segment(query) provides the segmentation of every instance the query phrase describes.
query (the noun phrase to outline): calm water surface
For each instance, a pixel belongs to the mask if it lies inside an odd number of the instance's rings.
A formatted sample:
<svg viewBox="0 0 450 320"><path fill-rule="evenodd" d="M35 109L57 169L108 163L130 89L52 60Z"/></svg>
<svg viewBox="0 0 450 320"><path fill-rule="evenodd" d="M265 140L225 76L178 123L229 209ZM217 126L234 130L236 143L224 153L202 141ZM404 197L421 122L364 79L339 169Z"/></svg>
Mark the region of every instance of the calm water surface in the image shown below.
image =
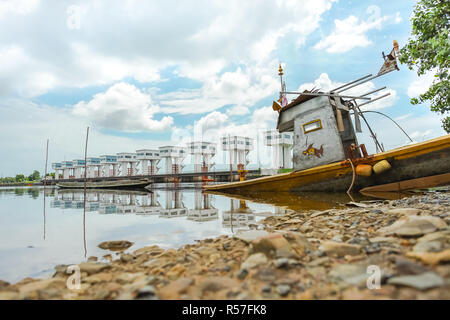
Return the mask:
<svg viewBox="0 0 450 320"><path fill-rule="evenodd" d="M283 215L288 210L326 209L338 206L350 200L344 195L305 194L295 195L287 193L269 194L253 199L241 199L212 194L203 194L200 189L166 190L156 190L152 193L129 191L106 191L98 190L88 191L86 198L86 213L84 214L84 197L82 191L47 188L44 198L43 188L0 188L0 279L10 282L15 282L25 277L43 277L53 274L55 265L80 263L90 256L101 257L109 252L96 247L100 242L111 240L127 240L135 242L130 251L149 245L157 245L163 248L176 248L199 239L214 237L225 234L230 235L241 229L247 229L260 220L272 215Z"/></svg>

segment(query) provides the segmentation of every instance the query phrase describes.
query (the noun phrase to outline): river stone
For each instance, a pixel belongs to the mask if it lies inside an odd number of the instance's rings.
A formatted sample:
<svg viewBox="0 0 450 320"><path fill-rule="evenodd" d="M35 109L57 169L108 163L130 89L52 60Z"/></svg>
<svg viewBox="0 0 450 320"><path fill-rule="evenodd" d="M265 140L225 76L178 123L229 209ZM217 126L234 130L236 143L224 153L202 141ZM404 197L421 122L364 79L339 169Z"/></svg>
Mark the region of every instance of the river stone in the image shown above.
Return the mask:
<svg viewBox="0 0 450 320"><path fill-rule="evenodd" d="M116 240L114 241L108 241L102 242L97 246L100 248L105 250L118 251L122 251L127 249L133 245L133 243L129 241L123 240Z"/></svg>
<svg viewBox="0 0 450 320"><path fill-rule="evenodd" d="M236 276L237 276L237 278L241 280L245 279L245 278L248 274L248 270L246 269L242 269L244 268L240 269Z"/></svg>
<svg viewBox="0 0 450 320"><path fill-rule="evenodd" d="M11 291L2 291L4 292L0 292L0 301L3 300L14 300L19 299L19 294L17 292Z"/></svg>
<svg viewBox="0 0 450 320"><path fill-rule="evenodd" d="M309 267L313 267L320 266L320 265L329 263L332 260L328 257L320 257L322 258L318 258L307 264Z"/></svg>
<svg viewBox="0 0 450 320"><path fill-rule="evenodd" d="M335 255L339 256L352 255L352 256L360 254L362 248L358 245L351 244L338 242L328 241L323 241L319 249L326 253L328 255Z"/></svg>
<svg viewBox="0 0 450 320"><path fill-rule="evenodd" d="M400 215L417 215L421 213L422 211L422 210L415 208L395 208L393 209L387 210L386 214L387 213L389 214Z"/></svg>
<svg viewBox="0 0 450 320"><path fill-rule="evenodd" d="M366 271L366 268L360 265L350 264L338 264L330 271L329 276L333 278L338 281L342 281L348 284L359 286L366 284L367 278L368 280L369 275Z"/></svg>
<svg viewBox="0 0 450 320"><path fill-rule="evenodd" d="M261 237L253 241L252 242L252 253L263 253L267 256L271 258L280 257L293 258L298 256L292 251L291 252L291 247L289 243L281 233L273 233L266 236Z"/></svg>
<svg viewBox="0 0 450 320"><path fill-rule="evenodd" d="M412 287L416 289L423 290L436 287L443 286L445 283L443 279L440 276L433 272L428 272L418 275L414 275L394 277L389 279L388 282L389 284L405 286Z"/></svg>
<svg viewBox="0 0 450 320"><path fill-rule="evenodd" d="M60 278L49 278L51 279L40 280L31 282L19 287L19 290L21 298L39 298L39 294L33 294L40 290L53 289L64 289L66 286L66 281Z"/></svg>
<svg viewBox="0 0 450 320"><path fill-rule="evenodd" d="M133 254L137 256L138 255L146 254L155 255L159 254L163 252L163 249L162 249L156 245L151 245L153 246L148 246L138 249L133 252ZM154 253L156 254L153 254Z"/></svg>
<svg viewBox="0 0 450 320"><path fill-rule="evenodd" d="M106 282L110 282L112 279L112 273L104 272L100 273L94 274L85 278L84 281L88 283L95 283Z"/></svg>
<svg viewBox="0 0 450 320"><path fill-rule="evenodd" d="M409 216L401 219L389 226L379 229L379 232L386 235L395 234L401 236L421 236L425 234L434 232L437 230L442 229L447 227L447 224L441 219L437 217L429 216Z"/></svg>
<svg viewBox="0 0 450 320"><path fill-rule="evenodd" d="M0 281L0 288L6 287L10 284L8 282L1 280Z"/></svg>
<svg viewBox="0 0 450 320"><path fill-rule="evenodd" d="M159 291L159 295L164 299L177 299L179 296L179 294L185 293L189 286L194 283L194 280L190 278L180 278L170 283Z"/></svg>
<svg viewBox="0 0 450 320"><path fill-rule="evenodd" d="M202 246L198 248L194 251L199 255L204 257L206 256L210 256L219 252L214 248L205 246Z"/></svg>
<svg viewBox="0 0 450 320"><path fill-rule="evenodd" d="M143 276L145 274L141 272L135 273L123 272L119 274L115 279L116 282L123 285L124 284L130 283L132 282L139 277Z"/></svg>
<svg viewBox="0 0 450 320"><path fill-rule="evenodd" d="M83 262L78 265L80 269L81 272L85 272L89 275L97 273L106 269L112 268L111 267L111 265L106 263L87 262Z"/></svg>
<svg viewBox="0 0 450 320"><path fill-rule="evenodd" d="M239 230L234 236L234 238L242 240L245 242L249 243L259 238L269 235L270 233L264 230Z"/></svg>
<svg viewBox="0 0 450 320"><path fill-rule="evenodd" d="M290 285L282 284L276 286L276 292L281 296L287 296L291 290L291 289Z"/></svg>
<svg viewBox="0 0 450 320"><path fill-rule="evenodd" d="M281 258L277 259L274 263L275 267L278 268L285 268L289 266L289 259L285 258Z"/></svg>
<svg viewBox="0 0 450 320"><path fill-rule="evenodd" d="M199 284L199 287L202 293L204 293L208 291L215 292L225 289L229 289L237 287L239 287L239 283L237 280L227 277L222 277L218 276L220 277L212 277L208 278Z"/></svg>
<svg viewBox="0 0 450 320"><path fill-rule="evenodd" d="M450 261L450 249L446 249L446 250L439 252L409 252L405 255L408 257L415 258L420 260L424 263L427 264L434 265L438 264L442 262L446 262Z"/></svg>
<svg viewBox="0 0 450 320"><path fill-rule="evenodd" d="M282 233L287 240L291 247L291 251L293 251L300 257L301 257L305 256L309 249L311 252L314 248L314 247L308 240L304 235L298 232L289 231L287 232L283 231Z"/></svg>
<svg viewBox="0 0 450 320"><path fill-rule="evenodd" d="M430 271L431 270L422 265L401 257L397 257L396 260L396 267L397 275L415 275Z"/></svg>
<svg viewBox="0 0 450 320"><path fill-rule="evenodd" d="M262 253L257 253L250 255L241 266L242 269L246 269L248 270L256 267L263 264L266 264L268 261L267 257Z"/></svg>
<svg viewBox="0 0 450 320"><path fill-rule="evenodd" d="M154 299L156 294L155 292L155 288L151 285L148 285L138 290L136 297L137 299L142 300L150 299Z"/></svg>
<svg viewBox="0 0 450 320"><path fill-rule="evenodd" d="M394 237L375 237L367 239L372 243L393 243L397 242L397 239Z"/></svg>
<svg viewBox="0 0 450 320"><path fill-rule="evenodd" d="M413 248L413 251L416 252L438 252L442 250L442 243L439 241L432 241L428 242L420 242L416 244Z"/></svg>
<svg viewBox="0 0 450 320"><path fill-rule="evenodd" d="M428 242L438 240L444 240L450 242L450 230L446 230L444 231L436 232L425 235L417 240L417 242Z"/></svg>

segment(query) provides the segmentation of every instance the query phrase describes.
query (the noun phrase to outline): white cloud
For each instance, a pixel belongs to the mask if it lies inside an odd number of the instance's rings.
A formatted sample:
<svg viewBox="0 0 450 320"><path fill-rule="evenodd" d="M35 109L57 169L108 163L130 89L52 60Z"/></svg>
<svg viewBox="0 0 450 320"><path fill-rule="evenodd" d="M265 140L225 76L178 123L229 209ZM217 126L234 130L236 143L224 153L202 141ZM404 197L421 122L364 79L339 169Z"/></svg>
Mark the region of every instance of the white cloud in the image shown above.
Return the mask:
<svg viewBox="0 0 450 320"><path fill-rule="evenodd" d="M236 105L231 108L227 109L226 113L230 116L236 115L237 116L244 115L249 113L249 108L245 106L237 105Z"/></svg>
<svg viewBox="0 0 450 320"><path fill-rule="evenodd" d="M425 74L421 76L415 80L408 86L407 93L410 98L417 97L421 94L425 93L429 89L433 82L436 78L434 76L436 72L432 71Z"/></svg>
<svg viewBox="0 0 450 320"><path fill-rule="evenodd" d="M3 0L1 1L0 2L0 17L3 15L10 13L15 13L24 15L28 14L34 10L39 4L39 0Z"/></svg>
<svg viewBox="0 0 450 320"><path fill-rule="evenodd" d="M368 38L366 34L369 30L376 29L380 30L385 22L391 20L395 23L401 22L401 17L397 14L395 17L391 16L381 16L379 6L372 5L367 8L366 12L370 15L366 20L362 20L352 15L342 20L337 19L334 21L335 25L335 30L328 36L318 42L314 47L316 50L325 50L329 53L344 53L356 47L366 47L372 43Z"/></svg>
<svg viewBox="0 0 450 320"><path fill-rule="evenodd" d="M410 134L410 137L414 139L419 139L417 140L422 141L424 140L428 137L433 133L433 130L429 129L428 130L420 131L414 131L414 132Z"/></svg>
<svg viewBox="0 0 450 320"><path fill-rule="evenodd" d="M241 113L246 108L253 106L257 101L274 94L279 89L279 83L275 76L275 72L277 65L275 61L272 61L265 66L249 66L244 70L239 67L233 72L229 71L217 76L213 76L205 80L203 85L200 89L182 90L160 95L161 111L168 113L190 114L211 112L226 105L239 105Z"/></svg>
<svg viewBox="0 0 450 320"><path fill-rule="evenodd" d="M228 120L229 119L227 115L220 112L215 111L213 112L208 114L195 123L194 126L195 134L203 135L204 133L208 131L208 130L221 128Z"/></svg>
<svg viewBox="0 0 450 320"><path fill-rule="evenodd" d="M73 111L74 115L76 115L88 118L93 124L103 128L127 131L139 131L143 130L156 131L160 131L165 130L171 127L173 123L173 118L167 116L158 121L153 119L153 116L160 111L158 106L152 105L150 95L142 92L134 86L123 82L120 82L110 87L106 92L97 94L88 102L82 101L75 105Z"/></svg>
<svg viewBox="0 0 450 320"><path fill-rule="evenodd" d="M34 1L0 1L0 13L15 12L27 13L26 19L4 14L0 22L1 30L15 30L15 33L3 33L0 37L0 51L15 45L21 53L19 60L25 57L26 63L15 63L15 57L7 60L17 67L13 72L3 73L4 81L9 89L3 88L4 95L11 94L30 97L42 94L59 87L83 87L101 84L110 84L130 77L141 82L159 81L161 69L176 66L178 75L207 82L210 77L214 77L228 65L265 65L280 39L290 32L290 38L300 42L318 27L321 16L335 0L312 0L267 2L230 0L225 4L221 1L196 2L186 1L182 3L173 0L158 2L127 1L125 5L121 2L99 0L95 1L78 1L74 4L61 1L51 5ZM46 74L45 84L36 90L34 74ZM75 23L76 27L67 28L70 19L71 26Z"/></svg>
<svg viewBox="0 0 450 320"><path fill-rule="evenodd" d="M34 104L23 100L14 99L0 102L0 137L0 149L5 151L9 156L1 161L0 175L13 176L18 173L31 173L34 169L44 173L45 159L45 141L50 138L49 149L49 172L51 172L51 163L66 160L84 158L84 149L86 128L89 124L88 120L75 119L70 108L58 108ZM108 135L91 126L89 133L88 156L98 156L102 154L115 154L119 152L134 152L139 149L156 147L169 142L163 141L141 139L137 140L131 138Z"/></svg>

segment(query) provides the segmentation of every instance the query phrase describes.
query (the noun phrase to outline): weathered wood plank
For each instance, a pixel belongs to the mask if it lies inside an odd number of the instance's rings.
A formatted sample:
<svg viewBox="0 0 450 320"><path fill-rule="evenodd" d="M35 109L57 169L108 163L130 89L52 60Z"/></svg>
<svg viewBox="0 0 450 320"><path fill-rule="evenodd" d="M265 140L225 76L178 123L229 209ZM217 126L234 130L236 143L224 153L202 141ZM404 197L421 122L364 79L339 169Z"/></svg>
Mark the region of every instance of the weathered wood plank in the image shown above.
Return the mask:
<svg viewBox="0 0 450 320"><path fill-rule="evenodd" d="M450 184L450 173L445 173L447 174L443 174L419 178L392 183L374 186L364 188L359 191L361 192L392 192L405 191L415 189L419 189L428 188L446 185Z"/></svg>

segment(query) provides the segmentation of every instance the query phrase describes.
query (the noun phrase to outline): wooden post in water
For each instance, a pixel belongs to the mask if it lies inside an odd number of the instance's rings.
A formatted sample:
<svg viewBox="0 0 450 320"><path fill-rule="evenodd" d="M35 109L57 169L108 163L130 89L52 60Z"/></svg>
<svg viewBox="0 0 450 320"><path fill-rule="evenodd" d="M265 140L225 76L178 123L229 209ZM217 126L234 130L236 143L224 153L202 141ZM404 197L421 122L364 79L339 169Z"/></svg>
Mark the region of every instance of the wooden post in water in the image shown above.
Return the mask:
<svg viewBox="0 0 450 320"><path fill-rule="evenodd" d="M48 151L49 139L47 139L46 150L46 156L44 174L43 191L44 203L44 208L43 212L44 216L44 233L43 238L45 241L46 231L46 189L47 175L48 157Z"/></svg>
<svg viewBox="0 0 450 320"><path fill-rule="evenodd" d="M87 173L87 149L88 143L89 127L87 127L86 139L85 148L85 159L84 178L84 197L83 216L83 238L84 242L85 258L87 255L86 236L86 193Z"/></svg>

